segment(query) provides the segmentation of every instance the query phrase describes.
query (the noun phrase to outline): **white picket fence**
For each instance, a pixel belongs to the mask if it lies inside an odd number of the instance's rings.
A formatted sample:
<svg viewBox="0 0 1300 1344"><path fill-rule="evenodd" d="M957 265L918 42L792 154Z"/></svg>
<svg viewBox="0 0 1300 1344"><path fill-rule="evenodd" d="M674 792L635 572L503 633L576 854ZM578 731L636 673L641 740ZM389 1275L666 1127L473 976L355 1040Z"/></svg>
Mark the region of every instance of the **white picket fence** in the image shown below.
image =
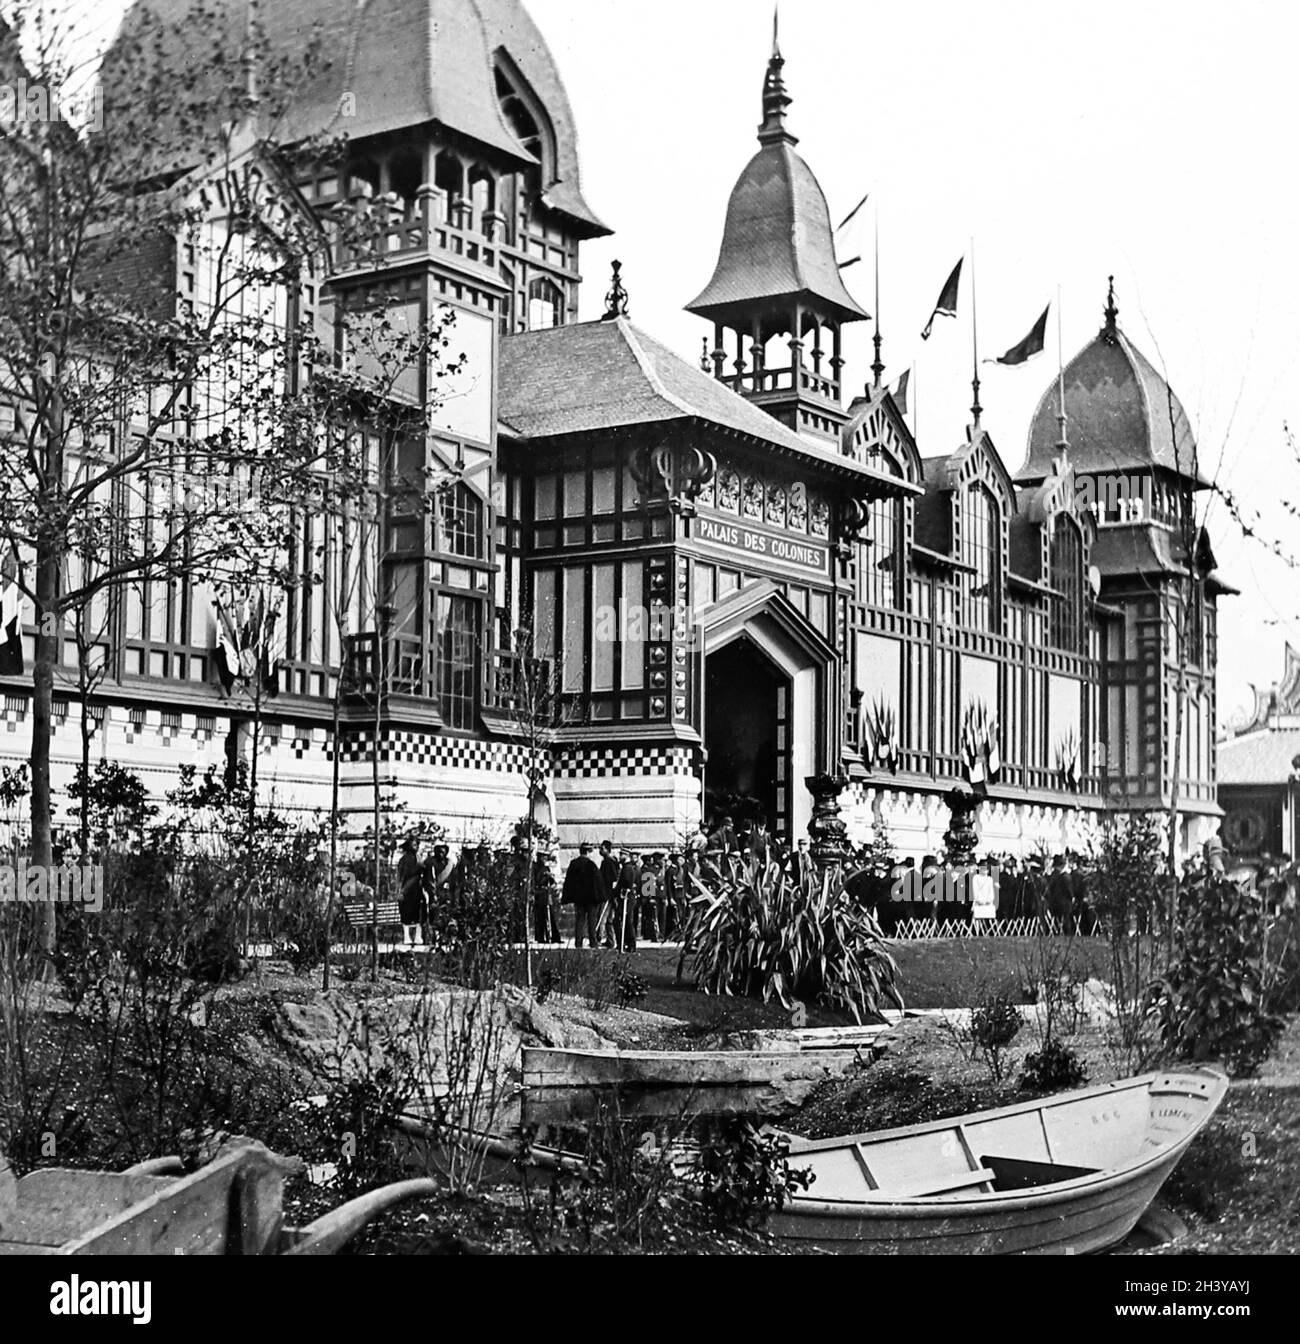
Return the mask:
<svg viewBox="0 0 1300 1344"><path fill-rule="evenodd" d="M896 941L925 941L992 938L997 939L1034 937L1042 934L1083 936L1081 922L1078 918L1066 921L1051 918L1025 917L1016 919L942 923L932 918L914 918L900 921L889 938Z"/></svg>

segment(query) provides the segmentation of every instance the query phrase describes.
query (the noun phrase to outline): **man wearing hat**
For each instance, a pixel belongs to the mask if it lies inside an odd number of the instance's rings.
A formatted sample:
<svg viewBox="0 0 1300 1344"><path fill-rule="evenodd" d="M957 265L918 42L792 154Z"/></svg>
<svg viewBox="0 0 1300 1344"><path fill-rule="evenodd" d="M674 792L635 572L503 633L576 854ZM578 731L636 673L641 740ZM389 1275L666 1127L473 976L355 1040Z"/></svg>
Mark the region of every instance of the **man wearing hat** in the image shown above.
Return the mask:
<svg viewBox="0 0 1300 1344"><path fill-rule="evenodd" d="M598 931L602 944L607 948L614 948L614 938L612 930L615 914L614 908L622 866L615 854L612 841L607 839L600 846L600 870L606 893L606 900L601 908L598 919Z"/></svg>
<svg viewBox="0 0 1300 1344"><path fill-rule="evenodd" d="M597 926L600 908L607 897L600 870L591 857L591 844L584 842L579 845L579 855L572 860L565 877L563 896L563 903L574 905L576 918L575 947L580 949L585 935L592 949L598 946Z"/></svg>

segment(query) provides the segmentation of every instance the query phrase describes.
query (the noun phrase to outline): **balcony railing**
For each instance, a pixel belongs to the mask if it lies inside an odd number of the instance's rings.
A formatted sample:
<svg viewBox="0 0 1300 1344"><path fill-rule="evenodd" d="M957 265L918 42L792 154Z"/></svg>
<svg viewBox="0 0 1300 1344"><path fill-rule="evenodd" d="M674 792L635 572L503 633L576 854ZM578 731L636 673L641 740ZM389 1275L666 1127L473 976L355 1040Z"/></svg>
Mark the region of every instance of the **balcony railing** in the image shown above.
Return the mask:
<svg viewBox="0 0 1300 1344"><path fill-rule="evenodd" d="M472 201L462 198L449 198L447 193L435 187L421 187L412 208L390 198L378 198L370 204L369 223L358 230L360 235L340 240L340 264L345 268L366 268L379 259L390 261L437 251L454 255L490 271L497 268L506 218L494 210L475 211Z"/></svg>

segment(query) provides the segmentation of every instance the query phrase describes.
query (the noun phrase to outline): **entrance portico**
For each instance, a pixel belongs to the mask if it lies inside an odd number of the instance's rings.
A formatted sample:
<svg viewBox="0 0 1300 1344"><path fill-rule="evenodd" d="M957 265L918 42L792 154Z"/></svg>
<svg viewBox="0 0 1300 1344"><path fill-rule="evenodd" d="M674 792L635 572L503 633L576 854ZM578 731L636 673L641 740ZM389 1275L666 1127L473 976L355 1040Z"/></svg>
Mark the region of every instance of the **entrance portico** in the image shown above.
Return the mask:
<svg viewBox="0 0 1300 1344"><path fill-rule="evenodd" d="M706 815L711 801L731 794L751 797L763 805L774 833L790 840L807 833L813 805L803 781L825 769L831 754L831 722L827 711L830 671L836 654L832 647L771 581L761 581L743 588L697 614L705 664L704 735L706 754L704 782Z"/></svg>

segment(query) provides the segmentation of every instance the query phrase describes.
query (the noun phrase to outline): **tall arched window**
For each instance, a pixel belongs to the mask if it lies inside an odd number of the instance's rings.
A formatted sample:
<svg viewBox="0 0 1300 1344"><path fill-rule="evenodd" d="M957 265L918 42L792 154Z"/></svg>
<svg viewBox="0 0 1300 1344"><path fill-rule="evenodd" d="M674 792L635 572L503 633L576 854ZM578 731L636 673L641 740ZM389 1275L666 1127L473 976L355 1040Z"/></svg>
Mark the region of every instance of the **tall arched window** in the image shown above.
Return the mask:
<svg viewBox="0 0 1300 1344"><path fill-rule="evenodd" d="M899 582L899 563L901 542L900 503L893 499L878 499L871 502L869 540L861 549L859 573L859 600L865 604L887 608L896 608Z"/></svg>
<svg viewBox="0 0 1300 1344"><path fill-rule="evenodd" d="M564 316L564 296L559 286L547 278L536 278L529 285L528 331L546 330L563 324Z"/></svg>
<svg viewBox="0 0 1300 1344"><path fill-rule="evenodd" d="M961 495L961 561L973 571L963 575L964 597L962 619L969 629L997 632L1001 608L1001 514L996 500L981 483L972 483Z"/></svg>
<svg viewBox="0 0 1300 1344"><path fill-rule="evenodd" d="M1058 649L1079 652L1081 643L1083 583L1083 547L1081 534L1075 520L1060 515L1055 521L1051 545L1050 568L1050 585L1056 593L1051 606L1051 644Z"/></svg>

